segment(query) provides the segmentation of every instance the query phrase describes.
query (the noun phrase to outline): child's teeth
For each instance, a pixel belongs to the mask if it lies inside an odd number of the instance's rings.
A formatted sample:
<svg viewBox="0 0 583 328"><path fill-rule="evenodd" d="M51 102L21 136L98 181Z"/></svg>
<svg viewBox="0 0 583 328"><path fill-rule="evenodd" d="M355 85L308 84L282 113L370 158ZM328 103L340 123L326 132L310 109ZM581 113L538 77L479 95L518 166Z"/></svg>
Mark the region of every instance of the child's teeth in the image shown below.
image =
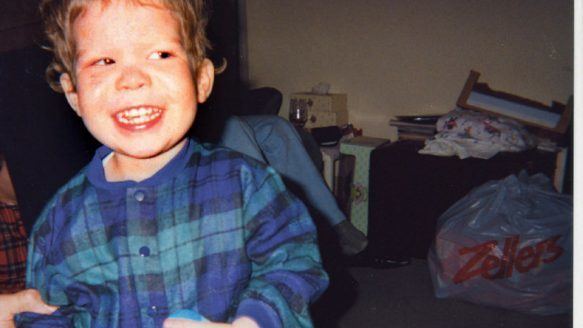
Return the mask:
<svg viewBox="0 0 583 328"><path fill-rule="evenodd" d="M116 119L120 122L126 124L130 124L139 125L155 119L161 115L161 110L154 108L142 107L137 108L133 108L116 114Z"/></svg>

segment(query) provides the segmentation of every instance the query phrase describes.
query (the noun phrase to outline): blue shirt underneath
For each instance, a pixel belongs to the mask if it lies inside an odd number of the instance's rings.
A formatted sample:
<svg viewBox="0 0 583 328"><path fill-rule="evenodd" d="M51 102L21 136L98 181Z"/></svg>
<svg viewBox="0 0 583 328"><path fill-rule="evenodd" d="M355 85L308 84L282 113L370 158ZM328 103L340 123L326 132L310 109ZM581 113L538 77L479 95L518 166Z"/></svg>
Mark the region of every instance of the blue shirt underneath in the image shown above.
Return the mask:
<svg viewBox="0 0 583 328"><path fill-rule="evenodd" d="M316 244L316 231L304 205L287 191L275 171L236 152L205 146L190 140L177 156L151 178L139 181L106 182L102 161L111 151L105 147L99 148L92 162L58 192L43 211L32 232L27 271L27 286L39 290L44 300L61 308L53 315L47 316L28 313L18 316L22 327L160 327L169 314L182 309L195 310L211 321L228 322L239 316L250 316L263 327L308 327L312 325L308 311L308 304L322 293L328 283Z"/></svg>

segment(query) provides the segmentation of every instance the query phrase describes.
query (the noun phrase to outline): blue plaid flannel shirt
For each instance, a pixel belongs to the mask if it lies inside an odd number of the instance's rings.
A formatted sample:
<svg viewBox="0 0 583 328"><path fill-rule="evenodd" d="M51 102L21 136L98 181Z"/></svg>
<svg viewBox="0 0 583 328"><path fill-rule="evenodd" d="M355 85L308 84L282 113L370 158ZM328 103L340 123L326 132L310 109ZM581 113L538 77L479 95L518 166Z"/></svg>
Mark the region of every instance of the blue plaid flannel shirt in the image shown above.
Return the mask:
<svg viewBox="0 0 583 328"><path fill-rule="evenodd" d="M308 327L312 325L307 306L325 290L329 280L322 267L313 223L304 205L288 192L274 170L235 152L206 146L191 140L174 159L152 177L138 183L132 181L106 182L101 161L112 151L104 147L98 149L92 162L59 191L43 212L33 230L28 259L27 286L39 290L44 300L61 308L50 316L25 313L18 318L21 327L160 327L169 314L181 309L196 310L211 321L228 322L239 316L250 316L263 327Z"/></svg>

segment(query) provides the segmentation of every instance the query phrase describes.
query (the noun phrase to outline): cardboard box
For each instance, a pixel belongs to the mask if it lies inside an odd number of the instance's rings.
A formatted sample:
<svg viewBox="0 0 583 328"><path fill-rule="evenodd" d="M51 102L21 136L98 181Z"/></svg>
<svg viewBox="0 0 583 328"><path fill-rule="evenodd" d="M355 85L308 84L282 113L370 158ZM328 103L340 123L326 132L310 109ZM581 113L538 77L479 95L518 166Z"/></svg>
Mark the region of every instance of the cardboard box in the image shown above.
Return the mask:
<svg viewBox="0 0 583 328"><path fill-rule="evenodd" d="M390 141L387 139L366 137L362 136L341 142L340 151L341 155L351 155L355 157L355 161L352 184L351 185L351 195L349 201L350 207L349 219L354 226L366 235L368 232L368 214L369 204L368 204L370 157L372 151L381 145Z"/></svg>
<svg viewBox="0 0 583 328"><path fill-rule="evenodd" d="M340 126L348 123L347 98L347 94L328 94L324 95L308 93L295 93L290 96L292 100L304 101L308 104L307 115L308 120L305 125L306 128L322 127L336 125Z"/></svg>

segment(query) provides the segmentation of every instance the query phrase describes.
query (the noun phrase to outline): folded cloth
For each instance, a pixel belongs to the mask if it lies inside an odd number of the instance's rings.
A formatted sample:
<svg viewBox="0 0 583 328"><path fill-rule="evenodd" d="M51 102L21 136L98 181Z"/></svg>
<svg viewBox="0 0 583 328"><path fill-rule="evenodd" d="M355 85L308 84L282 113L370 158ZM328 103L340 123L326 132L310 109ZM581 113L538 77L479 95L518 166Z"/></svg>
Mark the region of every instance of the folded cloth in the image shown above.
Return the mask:
<svg viewBox="0 0 583 328"><path fill-rule="evenodd" d="M469 157L474 157L486 159L490 158L502 151L520 152L536 146L536 139L527 131L523 125L512 119L495 116L480 112L456 108L438 119L436 126L437 133L433 138L426 141L425 146L419 153L443 156L451 156L456 155L462 159Z"/></svg>

